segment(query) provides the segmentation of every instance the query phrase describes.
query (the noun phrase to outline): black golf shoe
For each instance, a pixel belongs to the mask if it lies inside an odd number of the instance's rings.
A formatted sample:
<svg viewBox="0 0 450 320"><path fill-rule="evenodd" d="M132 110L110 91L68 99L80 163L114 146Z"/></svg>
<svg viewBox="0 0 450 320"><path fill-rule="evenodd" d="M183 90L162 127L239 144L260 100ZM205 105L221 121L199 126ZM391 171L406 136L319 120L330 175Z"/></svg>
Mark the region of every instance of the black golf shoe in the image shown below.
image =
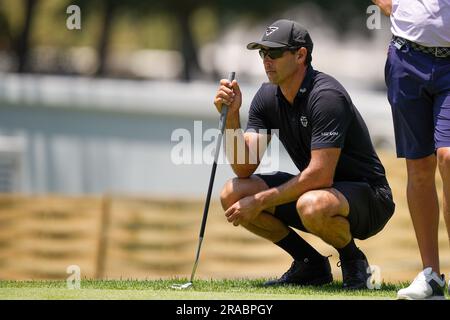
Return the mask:
<svg viewBox="0 0 450 320"><path fill-rule="evenodd" d="M307 285L318 286L333 282L330 263L329 262L328 257L323 257L323 261L317 262L309 262L306 258L305 261L294 261L288 271L283 274L279 279L271 280L264 283L264 286L298 285Z"/></svg>
<svg viewBox="0 0 450 320"><path fill-rule="evenodd" d="M368 289L367 283L369 278L371 277L370 267L367 259L363 254L363 258L353 260L345 261L341 261L337 264L342 268L343 286L344 289L354 290L363 289Z"/></svg>

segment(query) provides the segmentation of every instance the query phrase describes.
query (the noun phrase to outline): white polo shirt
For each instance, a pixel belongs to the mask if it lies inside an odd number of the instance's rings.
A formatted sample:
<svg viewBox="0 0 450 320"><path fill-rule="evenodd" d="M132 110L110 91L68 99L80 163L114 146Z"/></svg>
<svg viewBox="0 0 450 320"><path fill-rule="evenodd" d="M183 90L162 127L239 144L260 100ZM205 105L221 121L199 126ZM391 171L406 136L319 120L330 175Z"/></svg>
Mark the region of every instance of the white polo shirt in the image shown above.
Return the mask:
<svg viewBox="0 0 450 320"><path fill-rule="evenodd" d="M392 0L391 27L391 32L395 35L428 47L450 47L450 0Z"/></svg>

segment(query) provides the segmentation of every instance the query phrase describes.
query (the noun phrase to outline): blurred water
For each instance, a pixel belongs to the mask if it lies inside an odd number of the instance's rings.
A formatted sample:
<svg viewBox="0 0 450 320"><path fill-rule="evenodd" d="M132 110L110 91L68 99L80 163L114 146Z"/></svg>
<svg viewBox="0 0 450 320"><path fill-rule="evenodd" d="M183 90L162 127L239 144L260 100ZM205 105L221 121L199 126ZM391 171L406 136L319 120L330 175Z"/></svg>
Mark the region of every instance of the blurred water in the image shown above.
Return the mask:
<svg viewBox="0 0 450 320"><path fill-rule="evenodd" d="M217 129L219 115L212 104L212 99L217 89L216 84L196 83L191 84L79 79L52 77L24 77L8 76L0 82L0 136L4 139L18 139L22 142L15 149L18 181L14 191L33 193L49 193L82 194L99 193L152 194L170 196L202 197L206 195L211 169L212 156L207 157L207 163L176 165L171 157L172 151L179 142L170 138L175 130L184 129L192 138L196 135L193 124L201 120L202 134L209 129ZM389 106L383 92L349 90L350 94L367 123L375 146L393 148L393 132ZM280 144L279 165L264 168L264 171L283 170L294 174L298 172ZM228 164L218 164L214 191L215 197L225 181L234 176ZM244 101L241 113L241 126L245 127L250 100L258 87L243 85ZM8 154L8 148L0 151L0 157ZM204 141L203 148L212 143ZM194 150L194 141L189 141Z"/></svg>

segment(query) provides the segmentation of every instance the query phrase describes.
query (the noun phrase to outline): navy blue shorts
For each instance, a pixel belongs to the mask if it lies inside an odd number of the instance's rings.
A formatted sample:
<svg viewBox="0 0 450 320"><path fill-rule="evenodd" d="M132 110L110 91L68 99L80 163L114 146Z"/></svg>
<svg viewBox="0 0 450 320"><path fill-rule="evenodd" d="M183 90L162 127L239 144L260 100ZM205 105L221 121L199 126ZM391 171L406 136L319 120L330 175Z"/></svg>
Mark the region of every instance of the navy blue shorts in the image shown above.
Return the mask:
<svg viewBox="0 0 450 320"><path fill-rule="evenodd" d="M402 158L415 159L426 157L434 153L440 147L450 147L450 58L437 58L432 55L414 50L406 43L398 50L391 41L388 51L388 56L385 67L385 79L388 90L388 98L392 111L395 134L397 156Z"/></svg>
<svg viewBox="0 0 450 320"><path fill-rule="evenodd" d="M342 193L348 201L350 208L349 215L347 216L350 226L350 230L353 237L362 240L370 237L381 231L393 214L395 209L395 205L393 201L391 189L388 185L372 186L364 182L351 182L343 181L334 183L332 187ZM308 232L302 223L296 208L296 201L280 205L275 208L274 216L287 225L302 231ZM276 187L286 182L294 177L294 175L284 172L279 171L271 174L254 174L265 182L269 188Z"/></svg>

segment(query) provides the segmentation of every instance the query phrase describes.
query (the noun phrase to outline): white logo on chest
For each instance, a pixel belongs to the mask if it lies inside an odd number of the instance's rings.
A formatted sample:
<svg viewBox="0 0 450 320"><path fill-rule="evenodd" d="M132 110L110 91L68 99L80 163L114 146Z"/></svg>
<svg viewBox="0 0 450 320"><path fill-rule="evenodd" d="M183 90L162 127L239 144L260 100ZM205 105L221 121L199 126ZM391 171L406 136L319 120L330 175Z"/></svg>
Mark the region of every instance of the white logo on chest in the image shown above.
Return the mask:
<svg viewBox="0 0 450 320"><path fill-rule="evenodd" d="M300 121L303 127L307 127L308 123L308 121L306 117L307 116L301 116Z"/></svg>
<svg viewBox="0 0 450 320"><path fill-rule="evenodd" d="M335 136L339 135L339 133L334 131L330 131L332 132L323 132L322 131L321 136Z"/></svg>

